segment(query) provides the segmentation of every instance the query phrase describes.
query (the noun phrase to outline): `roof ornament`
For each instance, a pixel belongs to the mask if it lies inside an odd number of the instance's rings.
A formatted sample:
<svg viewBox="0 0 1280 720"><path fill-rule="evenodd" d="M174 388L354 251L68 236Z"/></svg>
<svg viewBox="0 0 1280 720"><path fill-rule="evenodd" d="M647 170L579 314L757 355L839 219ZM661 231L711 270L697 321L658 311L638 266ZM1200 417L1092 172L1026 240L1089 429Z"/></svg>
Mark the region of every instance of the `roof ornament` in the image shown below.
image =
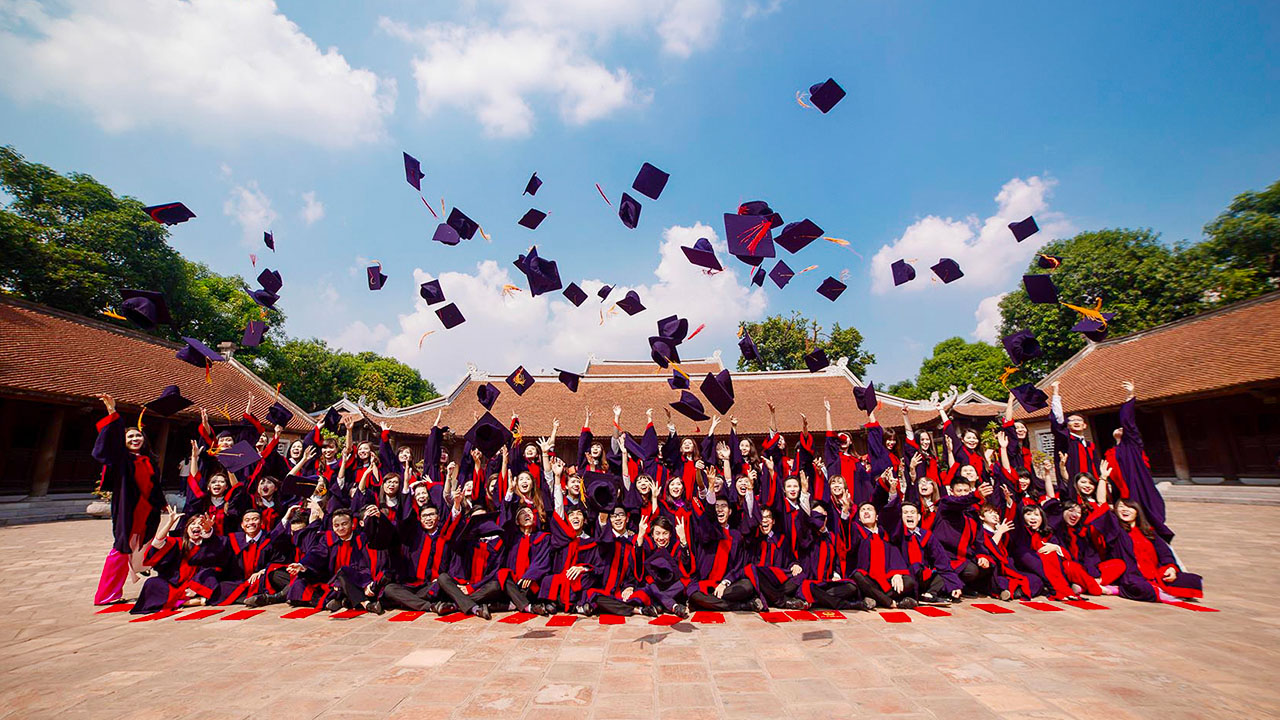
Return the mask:
<svg viewBox="0 0 1280 720"><path fill-rule="evenodd" d="M469 377L476 377L480 375L480 372L478 368L474 363L468 362L466 365Z"/></svg>
<svg viewBox="0 0 1280 720"><path fill-rule="evenodd" d="M847 369L848 363L849 360L847 356L842 356L837 360L836 364L841 370Z"/></svg>

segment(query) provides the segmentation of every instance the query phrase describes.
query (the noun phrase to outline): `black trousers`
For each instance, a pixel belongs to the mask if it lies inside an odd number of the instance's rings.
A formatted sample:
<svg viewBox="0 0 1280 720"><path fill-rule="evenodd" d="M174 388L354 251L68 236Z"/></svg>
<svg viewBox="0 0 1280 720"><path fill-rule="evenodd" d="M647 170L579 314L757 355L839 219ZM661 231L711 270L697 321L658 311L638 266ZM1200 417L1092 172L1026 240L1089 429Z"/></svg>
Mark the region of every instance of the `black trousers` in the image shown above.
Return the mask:
<svg viewBox="0 0 1280 720"><path fill-rule="evenodd" d="M837 610L847 610L866 609L862 602L862 592L855 582L836 582L832 583L815 583L810 588L814 607Z"/></svg>
<svg viewBox="0 0 1280 720"><path fill-rule="evenodd" d="M720 598L712 594L696 590L689 593L688 598L688 605L692 608L715 611L732 611L752 609L751 602L756 596L755 588L748 579L743 578L730 584Z"/></svg>
<svg viewBox="0 0 1280 720"><path fill-rule="evenodd" d="M966 590L985 595L993 594L998 595L999 589L995 582L994 564L984 569L972 561L967 560L957 571L960 578L963 582Z"/></svg>
<svg viewBox="0 0 1280 720"><path fill-rule="evenodd" d="M508 580L504 585L500 585L497 580L492 580L477 587L469 594L465 593L452 577L443 573L438 579L441 590L461 612L471 613L478 604L490 605L508 600L519 611L528 611L530 604L527 593L513 580Z"/></svg>
<svg viewBox="0 0 1280 720"><path fill-rule="evenodd" d="M346 572L340 569L336 576L334 586L334 593L345 608L354 609L361 608L361 604L370 599L365 595L364 588L352 580Z"/></svg>
<svg viewBox="0 0 1280 720"><path fill-rule="evenodd" d="M780 582L771 571L755 572L760 591L769 606L781 606L786 599L796 597L797 593L802 582L801 576L791 576L784 582Z"/></svg>
<svg viewBox="0 0 1280 720"><path fill-rule="evenodd" d="M611 596L605 595L597 595L594 601L597 612L601 614L607 614L623 616L629 616L633 615L637 606L628 603Z"/></svg>
<svg viewBox="0 0 1280 720"><path fill-rule="evenodd" d="M432 604L431 585L427 584L414 588L393 582L382 589L382 602L389 607L418 611L429 611Z"/></svg>
<svg viewBox="0 0 1280 720"><path fill-rule="evenodd" d="M877 606L884 608L892 607L895 600L914 596L918 587L914 578L909 575L901 576L903 580L903 590L899 592L890 588L889 592L884 591L876 581L860 571L855 571L850 579L854 581L864 596L873 598Z"/></svg>
<svg viewBox="0 0 1280 720"><path fill-rule="evenodd" d="M920 593L927 593L937 597L944 597L949 595L945 590L945 584L941 576L935 573L927 582L923 583L923 588ZM917 587L922 583L917 580Z"/></svg>

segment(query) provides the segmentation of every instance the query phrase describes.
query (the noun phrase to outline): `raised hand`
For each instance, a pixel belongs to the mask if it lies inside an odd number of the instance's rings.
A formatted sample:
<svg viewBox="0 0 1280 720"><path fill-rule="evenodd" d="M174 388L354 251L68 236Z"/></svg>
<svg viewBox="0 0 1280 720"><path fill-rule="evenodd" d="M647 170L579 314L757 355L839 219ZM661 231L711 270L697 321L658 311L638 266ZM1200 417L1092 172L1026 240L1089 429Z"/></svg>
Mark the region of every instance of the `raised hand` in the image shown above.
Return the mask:
<svg viewBox="0 0 1280 720"><path fill-rule="evenodd" d="M247 401L244 413L244 415L252 415L252 407L254 399L254 395L250 394Z"/></svg>
<svg viewBox="0 0 1280 720"><path fill-rule="evenodd" d="M108 415L116 413L116 403L113 397L107 394L103 393L95 396L102 401L108 414Z"/></svg>

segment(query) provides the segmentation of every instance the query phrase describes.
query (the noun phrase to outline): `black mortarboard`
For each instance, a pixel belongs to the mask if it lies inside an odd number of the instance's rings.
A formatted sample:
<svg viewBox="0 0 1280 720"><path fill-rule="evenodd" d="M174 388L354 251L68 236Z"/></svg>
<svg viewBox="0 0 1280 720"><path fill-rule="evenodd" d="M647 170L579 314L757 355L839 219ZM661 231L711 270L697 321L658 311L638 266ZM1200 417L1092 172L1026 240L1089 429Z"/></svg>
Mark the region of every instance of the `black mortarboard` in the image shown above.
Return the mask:
<svg viewBox="0 0 1280 720"><path fill-rule="evenodd" d="M1100 342L1107 337L1109 325L1105 325L1099 321L1087 318L1083 318L1070 329L1076 332L1080 332L1090 339L1096 342ZM1109 323L1115 316L1115 313L1102 313L1103 318Z"/></svg>
<svg viewBox="0 0 1280 720"><path fill-rule="evenodd" d="M177 359L181 360L197 367L206 367L206 361L213 362L220 362L226 360L223 356L208 347L199 340L183 336L183 340L187 343L187 347L181 348L176 354Z"/></svg>
<svg viewBox="0 0 1280 720"><path fill-rule="evenodd" d="M782 247L792 254L797 253L813 241L822 236L824 230L807 218L801 221L790 223L784 226L776 240L776 244Z"/></svg>
<svg viewBox="0 0 1280 720"><path fill-rule="evenodd" d="M580 306L584 302L587 297L586 293L575 283L571 282L563 291L564 296L572 303L576 306Z"/></svg>
<svg viewBox="0 0 1280 720"><path fill-rule="evenodd" d="M826 114L847 94L833 78L829 78L824 82L812 85L809 90L810 100L821 112Z"/></svg>
<svg viewBox="0 0 1280 720"><path fill-rule="evenodd" d="M546 213L536 209L530 208L518 222L518 224L532 230L537 229L540 224L546 217Z"/></svg>
<svg viewBox="0 0 1280 720"><path fill-rule="evenodd" d="M603 285L597 292L597 296L602 303L606 299L612 290L612 286L608 285Z"/></svg>
<svg viewBox="0 0 1280 720"><path fill-rule="evenodd" d="M438 279L434 279L420 284L420 296L426 301L429 306L442 302L446 299Z"/></svg>
<svg viewBox="0 0 1280 720"><path fill-rule="evenodd" d="M256 347L260 344L267 329L266 323L259 320L252 320L247 323L242 338L241 345L245 347Z"/></svg>
<svg viewBox="0 0 1280 720"><path fill-rule="evenodd" d="M122 312L125 317L136 325L145 329L150 329L159 324L171 324L172 321L165 297L162 292L143 290L125 289L120 291L123 299Z"/></svg>
<svg viewBox="0 0 1280 720"><path fill-rule="evenodd" d="M728 369L724 369L717 374L708 373L701 384L700 389L703 395L718 412L722 414L727 413L734 403L734 391L732 385L732 379Z"/></svg>
<svg viewBox="0 0 1280 720"><path fill-rule="evenodd" d="M460 238L466 240L472 239L479 227L477 223L471 219L456 207L451 210L447 220L447 224L456 230Z"/></svg>
<svg viewBox="0 0 1280 720"><path fill-rule="evenodd" d="M487 410L492 410L493 406L500 394L500 389L491 383L486 383L477 387L477 398L480 404Z"/></svg>
<svg viewBox="0 0 1280 720"><path fill-rule="evenodd" d="M164 416L170 416L192 405L192 401L182 396L178 385L171 385L166 387L156 399L146 403L145 408L152 413Z"/></svg>
<svg viewBox="0 0 1280 720"><path fill-rule="evenodd" d="M780 289L784 288L795 274L789 266L784 261L779 260L773 269L768 275Z"/></svg>
<svg viewBox="0 0 1280 720"><path fill-rule="evenodd" d="M521 365L506 378L507 384L515 391L518 396L522 395L533 385L535 381L531 375Z"/></svg>
<svg viewBox="0 0 1280 720"><path fill-rule="evenodd" d="M1034 275L1023 275L1023 283L1031 303L1058 303L1058 291L1050 275L1046 274L1036 274Z"/></svg>
<svg viewBox="0 0 1280 720"><path fill-rule="evenodd" d="M585 471L583 479L583 485L585 500L596 512L604 512L620 501L623 485L621 476L593 471Z"/></svg>
<svg viewBox="0 0 1280 720"><path fill-rule="evenodd" d="M669 174L645 161L633 182L633 189L653 200L658 200L669 179Z"/></svg>
<svg viewBox="0 0 1280 720"><path fill-rule="evenodd" d="M467 432L464 440L479 449L486 455L492 455L512 440L511 431L487 411Z"/></svg>
<svg viewBox="0 0 1280 720"><path fill-rule="evenodd" d="M426 176L421 170L420 162L415 158L404 152L403 157L406 181L417 190L421 192L421 185L420 181Z"/></svg>
<svg viewBox="0 0 1280 720"><path fill-rule="evenodd" d="M709 418L705 413L701 402L693 393L687 390L682 390L680 397L676 402L670 403L670 407L674 409L683 415L695 421L704 421Z"/></svg>
<svg viewBox="0 0 1280 720"><path fill-rule="evenodd" d="M661 587L666 587L677 581L678 576L675 563L671 555L660 553L648 553L645 562L646 569L653 578L655 583Z"/></svg>
<svg viewBox="0 0 1280 720"><path fill-rule="evenodd" d="M259 275L257 279L262 288L277 295L282 286L282 279L279 272L265 268Z"/></svg>
<svg viewBox="0 0 1280 720"><path fill-rule="evenodd" d="M160 205L144 207L144 211L156 222L169 226L185 222L197 216L181 202L175 202Z"/></svg>
<svg viewBox="0 0 1280 720"><path fill-rule="evenodd" d="M216 458L221 465L230 473L238 473L256 464L262 457L253 444L245 440L239 440L229 447L217 453Z"/></svg>
<svg viewBox="0 0 1280 720"><path fill-rule="evenodd" d="M828 276L817 289L817 292L832 301L837 300L847 287L846 285L835 278Z"/></svg>
<svg viewBox="0 0 1280 720"><path fill-rule="evenodd" d="M579 382L583 376L579 374L555 368L558 375L558 380L572 392L577 393Z"/></svg>
<svg viewBox="0 0 1280 720"><path fill-rule="evenodd" d="M1021 384L1010 389L1010 393L1021 405L1026 412L1031 413L1035 412L1048 406L1049 399L1047 394L1031 383Z"/></svg>
<svg viewBox="0 0 1280 720"><path fill-rule="evenodd" d="M766 276L766 273L763 267L759 267L753 274L751 282L755 285L762 287Z"/></svg>
<svg viewBox="0 0 1280 720"><path fill-rule="evenodd" d="M687 375L681 374L678 370L672 369L672 377L667 381L672 390L688 389L690 386L690 381Z"/></svg>
<svg viewBox="0 0 1280 720"><path fill-rule="evenodd" d="M830 365L829 359L821 348L817 348L803 357L804 361L808 369L811 373L821 371Z"/></svg>
<svg viewBox="0 0 1280 720"><path fill-rule="evenodd" d="M783 220L779 213L775 212L765 201L749 201L740 204L737 210L737 214L742 215L748 215L762 217L769 221L771 228L780 228L784 225Z"/></svg>
<svg viewBox="0 0 1280 720"><path fill-rule="evenodd" d="M640 203L627 193L623 193L620 203L618 213L620 218L625 226L631 229L635 229L637 227L641 212L642 207Z"/></svg>
<svg viewBox="0 0 1280 720"><path fill-rule="evenodd" d="M681 248L690 263L714 271L719 271L723 269L715 254L714 250L707 238L699 238L692 247L685 247Z"/></svg>
<svg viewBox="0 0 1280 720"><path fill-rule="evenodd" d="M1057 256L1038 254L1037 261L1038 268L1053 270L1062 264L1062 258Z"/></svg>
<svg viewBox="0 0 1280 720"><path fill-rule="evenodd" d="M545 258L538 257L536 246L529 250L527 255L521 254L514 263L525 275L529 282L530 292L532 297L561 289L562 285L556 262Z"/></svg>
<svg viewBox="0 0 1280 720"><path fill-rule="evenodd" d="M248 295L259 305L265 308L274 309L274 305L279 299L279 295L266 290L259 289L247 291Z"/></svg>
<svg viewBox="0 0 1280 720"><path fill-rule="evenodd" d="M724 218L726 237L730 254L740 258L771 258L776 256L772 236L772 227L767 218L761 216L725 213Z"/></svg>
<svg viewBox="0 0 1280 720"><path fill-rule="evenodd" d="M1039 229L1033 217L1029 216L1024 220L1007 224L1009 228L1018 242L1022 241L1039 231Z"/></svg>
<svg viewBox="0 0 1280 720"><path fill-rule="evenodd" d="M941 258L931 269L938 278L942 280L945 285L965 276L957 263L953 260L949 258Z"/></svg>
<svg viewBox="0 0 1280 720"><path fill-rule="evenodd" d="M264 244L270 249L275 250L274 240L272 232L264 232L263 236Z"/></svg>
<svg viewBox="0 0 1280 720"><path fill-rule="evenodd" d="M1021 330L1003 338L1002 342L1012 361L1016 365L1020 365L1024 362L1042 356L1043 352L1038 340L1030 330Z"/></svg>
<svg viewBox="0 0 1280 720"><path fill-rule="evenodd" d="M440 223L437 228L433 236L432 240L450 246L457 245L462 241L457 230L447 223Z"/></svg>
<svg viewBox="0 0 1280 720"><path fill-rule="evenodd" d="M450 329L465 322L465 318L454 302L442 307L435 310L437 316L446 329Z"/></svg>
<svg viewBox="0 0 1280 720"><path fill-rule="evenodd" d="M669 339L659 336L649 338L649 342L651 349L651 357L656 364L663 368L667 368L670 362L681 363L677 349L677 344Z"/></svg>
<svg viewBox="0 0 1280 720"><path fill-rule="evenodd" d="M683 341L687 335L688 327L688 320L680 317L676 315L672 315L657 321L656 325L659 336L670 340L677 344Z"/></svg>
<svg viewBox="0 0 1280 720"><path fill-rule="evenodd" d="M855 403L858 408L868 413L874 412L878 404L878 400L875 392L874 383L869 382L863 387L854 391Z"/></svg>
<svg viewBox="0 0 1280 720"><path fill-rule="evenodd" d="M894 285L898 286L915 279L916 275L915 268L902 259L892 262L891 269Z"/></svg>
<svg viewBox="0 0 1280 720"><path fill-rule="evenodd" d="M749 334L744 329L743 334L738 343L742 357L748 361L761 361L758 349Z"/></svg>
<svg viewBox="0 0 1280 720"><path fill-rule="evenodd" d="M629 290L623 299L617 302L617 306L629 315L634 315L646 309L642 303L638 294L635 290Z"/></svg>
<svg viewBox="0 0 1280 720"><path fill-rule="evenodd" d="M266 412L266 417L272 425L286 426L290 420L294 417L294 413L279 402L275 402Z"/></svg>
<svg viewBox="0 0 1280 720"><path fill-rule="evenodd" d="M531 176L527 183L523 194L536 195L536 193L543 183L538 177L536 172L531 175Z"/></svg>
<svg viewBox="0 0 1280 720"><path fill-rule="evenodd" d="M324 429L332 433L336 433L341 424L341 415L335 407L329 407L321 420L321 424Z"/></svg>
<svg viewBox="0 0 1280 720"><path fill-rule="evenodd" d="M381 272L381 265L372 265L367 268L367 274L368 286L371 291L380 290L384 285L388 277Z"/></svg>

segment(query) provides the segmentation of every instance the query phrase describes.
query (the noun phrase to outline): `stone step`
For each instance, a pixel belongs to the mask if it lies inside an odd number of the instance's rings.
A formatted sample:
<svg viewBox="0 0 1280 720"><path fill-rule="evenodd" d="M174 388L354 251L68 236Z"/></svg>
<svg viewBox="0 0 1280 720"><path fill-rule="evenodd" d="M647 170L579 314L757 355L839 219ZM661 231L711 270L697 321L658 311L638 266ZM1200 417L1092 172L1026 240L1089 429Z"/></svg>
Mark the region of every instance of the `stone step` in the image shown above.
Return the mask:
<svg viewBox="0 0 1280 720"><path fill-rule="evenodd" d="M1280 487L1239 485L1199 485L1160 483L1158 487L1166 502L1188 502L1280 506Z"/></svg>

